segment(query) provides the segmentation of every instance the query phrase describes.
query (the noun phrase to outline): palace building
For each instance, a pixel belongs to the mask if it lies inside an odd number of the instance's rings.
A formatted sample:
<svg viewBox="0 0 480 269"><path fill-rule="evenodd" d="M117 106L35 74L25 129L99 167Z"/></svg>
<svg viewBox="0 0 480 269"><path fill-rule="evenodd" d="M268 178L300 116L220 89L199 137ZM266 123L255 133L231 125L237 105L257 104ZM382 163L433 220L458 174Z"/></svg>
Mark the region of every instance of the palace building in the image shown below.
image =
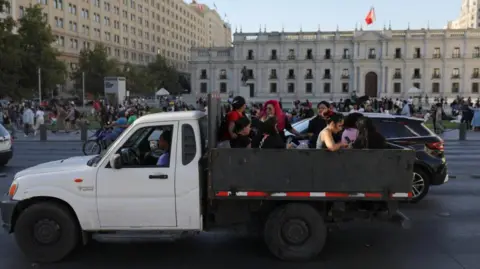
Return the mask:
<svg viewBox="0 0 480 269"><path fill-rule="evenodd" d="M401 98L406 96L409 89L415 87L422 90L424 94L432 97L479 96L480 70L480 29L456 30L433 30L429 29L413 30L395 30L367 31L359 29L353 31L313 32L298 32L294 33L261 31L257 33L234 32L233 47L197 47L191 49L190 66L192 93L199 95L215 90L225 96L238 93L241 86L249 86L250 99L261 101L272 98L322 100L335 100L348 97L354 91L359 95L368 95L372 97L384 97ZM247 81L245 85L242 80L242 74L246 74Z"/></svg>

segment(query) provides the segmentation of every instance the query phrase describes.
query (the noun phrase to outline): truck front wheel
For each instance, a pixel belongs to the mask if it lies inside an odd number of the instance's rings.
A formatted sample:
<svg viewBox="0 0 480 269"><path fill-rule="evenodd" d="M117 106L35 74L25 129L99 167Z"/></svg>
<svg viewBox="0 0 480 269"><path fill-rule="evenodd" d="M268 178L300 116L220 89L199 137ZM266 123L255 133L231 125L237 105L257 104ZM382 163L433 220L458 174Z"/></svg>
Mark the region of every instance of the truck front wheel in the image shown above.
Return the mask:
<svg viewBox="0 0 480 269"><path fill-rule="evenodd" d="M49 202L42 202L44 203L35 204L27 208L21 212L15 224L14 231L16 241L23 253L31 260L35 262L43 262L47 263L60 261L73 251L79 242L79 226L75 218L66 207L60 204Z"/></svg>
<svg viewBox="0 0 480 269"><path fill-rule="evenodd" d="M327 229L324 220L318 211L311 206L306 204L292 203L280 207L274 210L269 216L265 224L264 239L270 251L274 255L280 259L291 261L300 261L309 260L316 257L322 250L325 244L327 235Z"/></svg>

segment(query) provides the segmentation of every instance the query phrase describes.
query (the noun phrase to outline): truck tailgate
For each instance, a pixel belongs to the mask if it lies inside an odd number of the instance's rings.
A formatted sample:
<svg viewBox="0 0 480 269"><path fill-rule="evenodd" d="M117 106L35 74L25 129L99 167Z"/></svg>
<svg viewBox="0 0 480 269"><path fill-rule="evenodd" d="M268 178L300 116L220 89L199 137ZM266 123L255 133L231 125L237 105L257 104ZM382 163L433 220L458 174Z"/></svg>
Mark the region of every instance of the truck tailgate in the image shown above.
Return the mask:
<svg viewBox="0 0 480 269"><path fill-rule="evenodd" d="M241 149L217 148L210 151L209 175L210 197L219 196L218 193L258 192L261 197L283 193L298 193L302 192L319 193L342 193L351 198L358 194L381 194L410 193L412 185L412 177L415 158L415 152L408 150L348 150L332 152L322 150L250 149Z"/></svg>

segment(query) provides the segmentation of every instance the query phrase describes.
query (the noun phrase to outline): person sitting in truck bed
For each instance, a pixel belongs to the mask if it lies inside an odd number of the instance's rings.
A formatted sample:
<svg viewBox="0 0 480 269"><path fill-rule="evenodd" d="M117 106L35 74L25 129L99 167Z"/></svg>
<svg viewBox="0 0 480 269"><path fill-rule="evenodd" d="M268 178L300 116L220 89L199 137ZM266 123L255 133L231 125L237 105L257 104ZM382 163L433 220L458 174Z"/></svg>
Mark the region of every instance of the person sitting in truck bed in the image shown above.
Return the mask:
<svg viewBox="0 0 480 269"><path fill-rule="evenodd" d="M251 124L250 120L246 117L242 117L235 122L234 133L237 134L235 138L230 140L231 149L232 148L250 148L251 146L251 140L249 136L250 134L251 128Z"/></svg>
<svg viewBox="0 0 480 269"><path fill-rule="evenodd" d="M260 130L261 138L259 142L258 143L258 148L267 149L284 149L286 146L284 141L277 128L277 122L275 117L269 117L265 122L264 121Z"/></svg>
<svg viewBox="0 0 480 269"><path fill-rule="evenodd" d="M157 166L162 167L169 167L170 155L170 147L172 136L172 134L170 130L164 130L160 136L158 144L159 149L160 149L164 151L162 155L160 155L157 162Z"/></svg>
<svg viewBox="0 0 480 269"><path fill-rule="evenodd" d="M356 140L353 142L352 147L354 149L383 149L388 147L386 140L379 132L377 132L372 120L366 117L362 117L357 120L356 127L357 125L358 134Z"/></svg>
<svg viewBox="0 0 480 269"><path fill-rule="evenodd" d="M343 142L335 143L334 136L342 131L344 120L342 114L336 113L332 115L327 119L327 126L320 133L317 140L316 149L327 149L330 151L337 151L343 148L347 148L348 144Z"/></svg>
<svg viewBox="0 0 480 269"><path fill-rule="evenodd" d="M300 136L297 130L292 127L288 118L282 110L278 101L274 100L268 100L264 105L260 113L259 118L259 126L263 123L272 117L276 117L276 127L279 134L285 143L286 140L285 133L284 131L286 130L295 135ZM261 126L258 128L261 129Z"/></svg>
<svg viewBox="0 0 480 269"><path fill-rule="evenodd" d="M224 140L231 140L236 138L237 136L234 131L236 121L241 118L244 117L244 113L246 108L246 103L245 99L241 96L237 96L233 98L231 105L233 109L232 111L228 112L228 113L226 117L226 122L225 122L227 129L225 134L223 134Z"/></svg>

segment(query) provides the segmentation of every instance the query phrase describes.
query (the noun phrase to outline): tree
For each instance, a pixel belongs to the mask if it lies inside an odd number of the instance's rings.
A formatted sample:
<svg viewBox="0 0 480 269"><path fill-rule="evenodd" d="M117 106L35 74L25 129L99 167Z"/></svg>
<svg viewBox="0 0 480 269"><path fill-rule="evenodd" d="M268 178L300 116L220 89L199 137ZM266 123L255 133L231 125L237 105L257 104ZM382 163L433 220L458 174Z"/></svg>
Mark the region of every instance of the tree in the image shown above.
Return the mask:
<svg viewBox="0 0 480 269"><path fill-rule="evenodd" d="M161 55L157 55L155 61L149 64L147 68L150 75L152 79L152 86L156 89L164 88L168 90L171 94L180 93L183 91L182 87L179 82L179 77L178 73L174 67Z"/></svg>
<svg viewBox="0 0 480 269"><path fill-rule="evenodd" d="M59 53L56 49L51 46L55 39L46 18L43 14L42 9L40 5L35 5L26 8L24 15L19 21L19 26L18 33L20 40L21 56L22 70L20 82L20 86L27 90L35 90L38 86L38 69L41 68L42 84L42 90L45 95L48 89L53 90L57 84L64 84L66 77L66 64L58 59Z"/></svg>
<svg viewBox="0 0 480 269"><path fill-rule="evenodd" d="M82 72L85 76L85 91L97 96L104 95L104 78L110 76L115 76L119 75L118 65L115 60L108 59L106 47L102 44L98 42L93 50L88 49L84 49L80 52L78 68L73 74L72 78L75 79L77 85L82 85Z"/></svg>
<svg viewBox="0 0 480 269"><path fill-rule="evenodd" d="M126 79L126 85L127 89L131 94L134 93L146 94L154 92L154 87L151 74L150 74L148 69L144 66L134 65L128 63L124 65L122 74Z"/></svg>
<svg viewBox="0 0 480 269"><path fill-rule="evenodd" d="M20 38L12 32L15 26L15 21L9 16L5 18L0 18L0 90L1 88L0 98L7 96L14 98L19 97L21 92L18 89L18 85L20 78L19 72L21 68L20 49ZM0 13L3 13L9 9L10 9L10 4L8 1L0 0Z"/></svg>

